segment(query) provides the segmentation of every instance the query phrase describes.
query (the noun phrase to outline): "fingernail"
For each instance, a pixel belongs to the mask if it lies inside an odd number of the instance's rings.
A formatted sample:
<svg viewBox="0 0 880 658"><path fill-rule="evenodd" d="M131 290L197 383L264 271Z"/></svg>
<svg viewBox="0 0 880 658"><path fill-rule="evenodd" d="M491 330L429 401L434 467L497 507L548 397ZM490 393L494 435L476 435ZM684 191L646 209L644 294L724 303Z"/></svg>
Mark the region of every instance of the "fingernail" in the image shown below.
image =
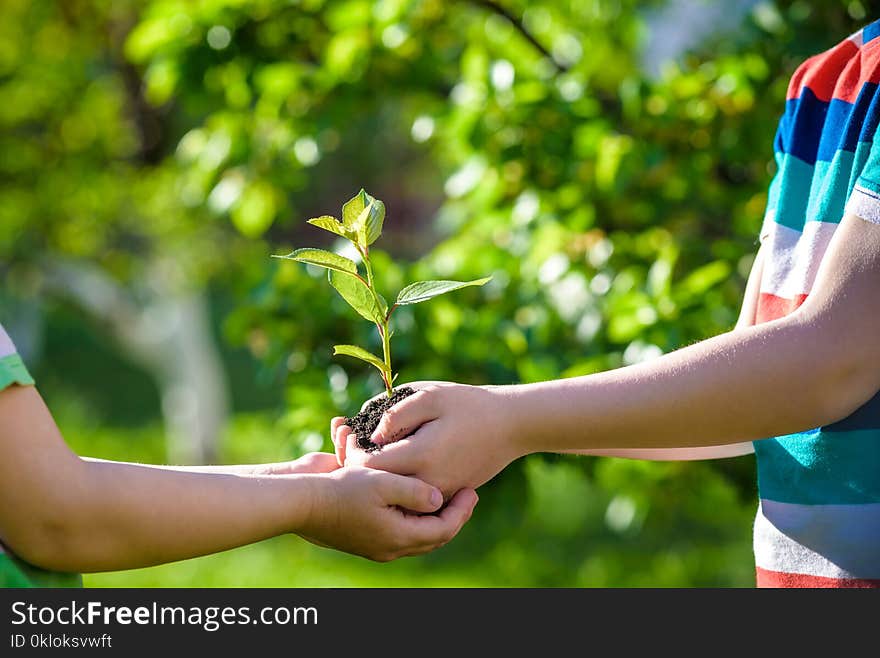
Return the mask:
<svg viewBox="0 0 880 658"><path fill-rule="evenodd" d="M442 504L443 500L442 493L437 489L433 489L431 494L430 501L433 506L438 507Z"/></svg>

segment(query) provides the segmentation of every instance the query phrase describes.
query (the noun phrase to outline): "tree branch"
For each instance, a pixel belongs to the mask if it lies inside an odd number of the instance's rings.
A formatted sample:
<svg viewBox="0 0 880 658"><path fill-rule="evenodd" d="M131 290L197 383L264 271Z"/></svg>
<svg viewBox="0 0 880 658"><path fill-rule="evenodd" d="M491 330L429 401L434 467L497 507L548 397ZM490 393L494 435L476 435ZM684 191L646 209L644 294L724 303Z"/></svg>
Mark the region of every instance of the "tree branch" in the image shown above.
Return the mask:
<svg viewBox="0 0 880 658"><path fill-rule="evenodd" d="M570 68L564 64L557 61L550 51L541 44L526 28L521 19L514 15L511 11L491 0L468 0L472 4L484 8L491 12L508 20L517 31L537 50L551 61L558 71L564 73Z"/></svg>

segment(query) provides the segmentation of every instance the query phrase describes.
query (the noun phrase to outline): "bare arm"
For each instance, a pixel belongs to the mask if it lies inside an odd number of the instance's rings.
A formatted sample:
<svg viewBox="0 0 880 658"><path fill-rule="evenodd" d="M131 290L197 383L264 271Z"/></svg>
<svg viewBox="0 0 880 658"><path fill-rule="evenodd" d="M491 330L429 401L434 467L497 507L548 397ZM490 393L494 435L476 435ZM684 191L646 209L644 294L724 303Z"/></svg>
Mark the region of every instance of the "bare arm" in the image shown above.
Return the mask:
<svg viewBox="0 0 880 658"><path fill-rule="evenodd" d="M440 507L434 488L413 478L380 474L363 469L339 469L332 454L309 457L316 472L275 475L240 473L195 472L125 463L83 460L69 450L38 392L34 387L12 387L0 392L0 539L16 553L36 566L63 571L101 571L146 566L220 551L284 533L296 532L319 543L380 560L424 552L449 540L467 519L476 500L473 492L464 492L438 516L417 516L403 512L399 507L431 513Z"/></svg>
<svg viewBox="0 0 880 658"><path fill-rule="evenodd" d="M726 445L710 446L702 446L687 448L610 449L606 450L593 449L564 451L576 454L662 461L682 461L705 460L735 457L754 453L753 444L749 441ZM759 248L750 271L738 320L734 330L738 330L755 325L755 323L763 265L763 251Z"/></svg>
<svg viewBox="0 0 880 658"><path fill-rule="evenodd" d="M643 363L585 377L508 387L471 387L456 385L430 387L397 404L384 417L372 439L388 445L358 460L372 467L415 474L449 492L463 483L482 484L515 458L531 452L577 450L659 449L722 446L797 432L832 423L851 414L880 390L880 227L851 214L844 218L829 246L808 299L796 312L775 321L740 328Z"/></svg>
<svg viewBox="0 0 880 658"><path fill-rule="evenodd" d="M135 464L142 467L183 472L224 474L231 475L284 475L288 474L321 472L327 469L320 453L310 453L299 459L285 462L254 464L226 465L173 465ZM92 463L134 465L130 462L123 462L87 457L80 457L84 461Z"/></svg>
<svg viewBox="0 0 880 658"><path fill-rule="evenodd" d="M776 321L744 327L679 350L649 362L593 376L520 387L510 391L518 421L525 423L528 448L544 449L546 445L585 442L602 449L617 446L649 448L721 445L802 431L839 420L866 402L880 387L880 273L880 226L848 215L834 235L808 300L795 313ZM574 432L577 422L589 423L589 432ZM542 424L533 422L539 407Z"/></svg>

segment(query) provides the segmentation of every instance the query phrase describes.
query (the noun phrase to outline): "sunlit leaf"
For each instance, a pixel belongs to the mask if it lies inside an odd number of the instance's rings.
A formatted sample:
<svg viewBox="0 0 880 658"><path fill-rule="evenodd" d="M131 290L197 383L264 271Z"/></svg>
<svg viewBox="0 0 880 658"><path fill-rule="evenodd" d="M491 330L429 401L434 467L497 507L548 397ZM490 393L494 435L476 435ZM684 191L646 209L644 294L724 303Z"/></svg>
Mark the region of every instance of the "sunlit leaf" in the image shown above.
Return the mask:
<svg viewBox="0 0 880 658"><path fill-rule="evenodd" d="M364 281L358 276L336 270L330 270L327 275L330 283L350 306L360 315L371 322L380 323L384 322L384 316L373 295Z"/></svg>
<svg viewBox="0 0 880 658"><path fill-rule="evenodd" d="M347 258L331 252L320 249L312 248L303 248L294 251L287 255L273 255L274 258L281 258L314 265L341 272L355 274L357 273L357 267L355 263Z"/></svg>
<svg viewBox="0 0 880 658"><path fill-rule="evenodd" d="M357 195L344 204L342 223L345 229L351 235L357 236L357 242L362 248L370 245L381 235L385 214L385 208L384 203L376 199L361 189Z"/></svg>
<svg viewBox="0 0 880 658"><path fill-rule="evenodd" d="M381 234L385 216L385 206L383 202L372 198L367 206L361 213L355 223L356 229L361 242L369 246L379 238Z"/></svg>
<svg viewBox="0 0 880 658"><path fill-rule="evenodd" d="M491 277L488 277L466 282L443 280L423 281L414 283L407 286L401 290L395 302L396 305L405 305L419 303L446 293L462 288L470 286L481 286L491 280Z"/></svg>
<svg viewBox="0 0 880 658"><path fill-rule="evenodd" d="M367 351L359 347L352 345L336 345L334 348L334 355L344 355L356 358L366 362L374 366L382 372L386 374L389 370L385 363L378 357Z"/></svg>
<svg viewBox="0 0 880 658"><path fill-rule="evenodd" d="M347 237L347 234L342 224L334 217L325 215L320 217L309 219L308 223L315 226L340 236Z"/></svg>
<svg viewBox="0 0 880 658"><path fill-rule="evenodd" d="M348 229L352 229L357 219L369 203L368 195L363 188L355 196L344 204L342 210L342 224Z"/></svg>

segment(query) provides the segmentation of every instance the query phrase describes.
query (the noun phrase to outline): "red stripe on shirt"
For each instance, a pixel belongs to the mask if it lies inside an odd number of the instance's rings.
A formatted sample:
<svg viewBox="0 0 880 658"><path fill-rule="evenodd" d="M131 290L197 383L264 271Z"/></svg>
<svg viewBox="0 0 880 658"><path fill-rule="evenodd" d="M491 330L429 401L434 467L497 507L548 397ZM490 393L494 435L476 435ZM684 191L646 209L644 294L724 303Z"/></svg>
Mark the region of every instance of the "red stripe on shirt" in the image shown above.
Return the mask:
<svg viewBox="0 0 880 658"><path fill-rule="evenodd" d="M787 94L787 100L798 98L804 86L808 87L821 101L830 101L834 94L840 73L848 63L858 52L858 47L851 41L845 40L833 48L825 52L807 59L796 71L790 81Z"/></svg>
<svg viewBox="0 0 880 658"><path fill-rule="evenodd" d="M772 571L756 567L756 587L761 588L880 588L880 579L835 578L802 574Z"/></svg>
<svg viewBox="0 0 880 658"><path fill-rule="evenodd" d="M766 322L784 317L793 312L802 305L807 298L807 294L798 295L791 299L781 297L768 293L761 292L759 296L756 314L756 324Z"/></svg>
<svg viewBox="0 0 880 658"><path fill-rule="evenodd" d="M833 98L842 100L851 103L855 103L865 83L880 83L880 69L877 56L880 51L873 49L869 57L863 52L861 57L853 57L840 74L836 81L833 92Z"/></svg>

